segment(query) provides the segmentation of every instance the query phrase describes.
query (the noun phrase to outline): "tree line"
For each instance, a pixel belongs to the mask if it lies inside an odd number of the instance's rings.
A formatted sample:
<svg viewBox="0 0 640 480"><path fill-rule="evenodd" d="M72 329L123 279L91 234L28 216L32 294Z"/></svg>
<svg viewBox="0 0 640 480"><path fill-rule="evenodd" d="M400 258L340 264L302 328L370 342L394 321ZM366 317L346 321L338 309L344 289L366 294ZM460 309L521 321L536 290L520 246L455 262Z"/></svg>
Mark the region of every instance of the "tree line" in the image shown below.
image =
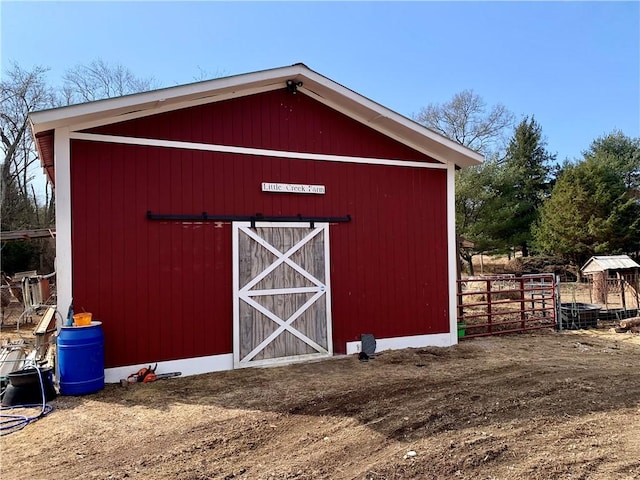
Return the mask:
<svg viewBox="0 0 640 480"><path fill-rule="evenodd" d="M473 275L472 256L484 253L511 253L554 255L579 268L589 257L598 254L628 254L637 258L640 254L640 138L632 138L617 129L594 140L582 153L582 158L558 163L555 154L550 152L540 124L530 115L516 122L512 113L501 104L489 108L481 98L470 89L455 95L448 103L428 105L415 116L415 120L451 139L485 155L485 163L458 172L456 180L456 220L457 234L470 242L474 247L461 249L461 256Z"/></svg>
<svg viewBox="0 0 640 480"><path fill-rule="evenodd" d="M101 60L94 60L88 64L78 65L65 71L60 87L54 87L47 82L47 68L40 66L26 69L14 62L4 74L0 83L0 147L2 151L2 164L0 168L0 221L2 231L27 230L41 228L52 228L55 223L54 191L48 183L33 181L37 177L42 178L38 153L28 125L28 116L30 112L149 90L157 87L157 82L152 78L141 78L136 76L127 68L118 64L109 64ZM52 271L54 255L52 242L44 240L25 242L21 241L8 243L2 247L2 270L8 272L31 270Z"/></svg>
<svg viewBox="0 0 640 480"><path fill-rule="evenodd" d="M562 257L566 262L579 266L592 255L625 253L637 257L640 253L640 138L632 138L617 130L593 140L579 159L558 163L555 155L549 151L541 126L532 114L516 121L514 114L500 103L489 107L480 96L470 89L456 94L448 102L428 104L413 119L457 143L477 151L486 157L483 164L458 171L456 181L456 233L472 243L474 247L461 249L461 257L473 274L472 256L483 253L551 254ZM154 78L140 78L122 65L95 60L88 64L75 66L64 73L61 86L53 87L47 81L47 68L37 66L27 70L14 63L0 81L0 135L3 158L0 175L1 227L3 231L54 227L54 193L48 183L37 192L33 180L39 174L39 160L33 139L28 129L28 114L33 111L151 90L160 86ZM3 270L32 269L38 248L34 243L17 242L2 248ZM193 80L202 80L206 72L201 71Z"/></svg>

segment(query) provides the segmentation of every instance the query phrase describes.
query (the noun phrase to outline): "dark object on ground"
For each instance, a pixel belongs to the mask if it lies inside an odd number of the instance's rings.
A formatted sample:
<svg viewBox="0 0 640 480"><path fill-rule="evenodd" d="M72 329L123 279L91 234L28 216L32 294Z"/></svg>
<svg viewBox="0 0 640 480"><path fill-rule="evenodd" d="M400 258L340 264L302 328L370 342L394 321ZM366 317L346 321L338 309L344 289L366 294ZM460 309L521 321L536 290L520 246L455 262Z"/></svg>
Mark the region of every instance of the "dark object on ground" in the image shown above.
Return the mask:
<svg viewBox="0 0 640 480"><path fill-rule="evenodd" d="M362 352L366 353L370 357L375 354L376 346L376 341L374 335L370 334L361 334L361 348Z"/></svg>
<svg viewBox="0 0 640 480"><path fill-rule="evenodd" d="M57 394L53 385L51 368L47 367L38 370L31 368L15 371L8 375L10 384L7 387L2 398L2 406L6 407L20 405L31 405L43 403L42 394L44 388L45 402L52 400L57 396Z"/></svg>

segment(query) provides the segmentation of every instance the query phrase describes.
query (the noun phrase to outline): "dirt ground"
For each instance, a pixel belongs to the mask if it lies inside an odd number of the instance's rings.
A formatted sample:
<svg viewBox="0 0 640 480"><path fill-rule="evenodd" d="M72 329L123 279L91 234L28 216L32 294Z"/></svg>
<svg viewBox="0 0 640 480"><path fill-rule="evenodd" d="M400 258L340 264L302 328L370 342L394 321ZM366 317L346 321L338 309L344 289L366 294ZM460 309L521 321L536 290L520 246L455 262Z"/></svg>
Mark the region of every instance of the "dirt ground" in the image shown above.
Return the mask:
<svg viewBox="0 0 640 480"><path fill-rule="evenodd" d="M54 412L18 432L0 438L2 480L15 479L291 479L640 479L640 335L599 330L559 333L544 330L537 333L468 340L453 348L423 348L383 353L366 363L352 356L284 367L240 370L158 381L152 384L108 385L100 393L79 397L59 397L52 402Z"/></svg>

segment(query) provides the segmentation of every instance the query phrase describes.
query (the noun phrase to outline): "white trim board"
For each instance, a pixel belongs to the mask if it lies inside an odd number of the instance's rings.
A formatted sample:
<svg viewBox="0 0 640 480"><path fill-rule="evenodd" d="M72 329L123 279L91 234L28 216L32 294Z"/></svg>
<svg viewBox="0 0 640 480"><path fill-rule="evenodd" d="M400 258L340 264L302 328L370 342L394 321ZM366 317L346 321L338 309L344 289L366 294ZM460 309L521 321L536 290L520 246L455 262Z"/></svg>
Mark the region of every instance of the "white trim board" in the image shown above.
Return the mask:
<svg viewBox="0 0 640 480"><path fill-rule="evenodd" d="M155 101L155 105L152 109L140 110L107 118L87 121L69 126L71 131L79 131L145 117L203 105L237 98L272 91L283 87L279 83L254 88L250 88L241 92L235 91L208 96L200 97L194 100L185 101L178 104L172 103L168 103L162 99Z"/></svg>
<svg viewBox="0 0 640 480"><path fill-rule="evenodd" d="M57 308L61 315L66 316L70 305L72 304L73 284L72 223L71 175L70 144L69 133L68 129L55 129L54 149L56 193L55 197L56 219L56 272Z"/></svg>
<svg viewBox="0 0 640 480"><path fill-rule="evenodd" d="M452 345L458 343L457 320L458 307L457 302L457 278L458 274L457 267L458 257L457 259L455 205L455 169L453 165L450 165L447 172L446 199L447 247L448 291L449 325L451 339L450 341Z"/></svg>
<svg viewBox="0 0 640 480"><path fill-rule="evenodd" d="M298 76L301 70L297 64L289 67L284 67L237 75L170 87L144 92L105 99L84 103L34 112L29 115L32 127L36 133L65 126L70 126L86 121L93 121L97 117L108 118L143 110L147 112L157 107L159 103L174 104L174 109L181 109L181 103L205 98L214 102L216 96L234 93L238 96L243 96L245 91L272 85L276 88L284 88L286 79Z"/></svg>
<svg viewBox="0 0 640 480"><path fill-rule="evenodd" d="M379 113L367 116L360 115L351 110L339 101L333 101L308 89L303 87L301 91L317 101L380 133L432 158L443 163L455 163L459 155L463 155L463 149L468 149L429 129L407 118L390 110L387 115ZM424 130L429 130L427 135L432 142L429 146L420 141L425 134ZM402 134L391 127L395 125L401 125L405 129ZM455 158L448 154L446 149L454 150ZM380 111L382 109L389 110L384 107L378 106ZM369 100L372 105L378 104ZM352 92L353 95L358 95Z"/></svg>
<svg viewBox="0 0 640 480"><path fill-rule="evenodd" d="M158 362L157 373L166 373L178 371L182 372L182 376L189 376L229 370L233 370L233 353ZM376 351L410 348L416 348L432 346L437 347L446 347L451 346L449 334L434 334L387 338L376 338L377 347ZM157 362L148 362L148 363L109 368L105 369L105 383L116 383L141 369ZM287 357L273 363L273 366L296 363L302 361L320 360L317 356L302 357ZM347 355L359 353L361 341L346 342L346 351ZM324 359L333 358L324 356Z"/></svg>
<svg viewBox="0 0 640 480"><path fill-rule="evenodd" d="M352 118L439 160L454 163L462 167L482 163L483 156L454 142L414 121L379 104L300 64L291 66L239 75L92 102L30 113L29 118L33 134L66 126L74 130L142 117L202 104L215 102L276 89L285 88L287 79L302 84L299 91Z"/></svg>
<svg viewBox="0 0 640 480"><path fill-rule="evenodd" d="M282 88L278 83L250 89L240 92L236 91L197 98L197 99L176 104L162 100L156 100L154 106L150 109L139 110L128 113L107 118L87 121L69 126L70 132L77 132L101 126L113 124L145 117L232 99L255 94L264 93ZM425 148L425 145L408 139L391 131L380 124L381 119L392 120L389 116L384 116L378 113L365 115L359 115L351 111L338 101L332 101L303 86L299 88L300 92L356 121L369 127L432 158L443 163L448 163L446 156L437 148ZM402 119L404 126L416 131L425 127L412 121L407 122ZM452 142L447 147L459 150L466 148L442 136L445 142ZM405 118L395 113L401 119ZM352 96L358 94L351 92ZM443 142L439 144L442 148ZM374 106L376 102L371 102Z"/></svg>
<svg viewBox="0 0 640 480"><path fill-rule="evenodd" d="M454 345L451 341L452 336L448 333L441 333L439 334L432 334L409 336L385 338L376 338L376 352L387 350L392 350L410 348L415 348L432 346L437 347L448 347ZM358 353L361 351L361 341L346 342L346 351L347 355Z"/></svg>
<svg viewBox="0 0 640 480"><path fill-rule="evenodd" d="M467 166L483 162L484 157L480 154L390 109L302 65L306 71L301 71L299 76L306 77L310 81L303 85L302 91L307 94L343 113L366 124L373 124L385 119L427 138L443 146L456 154L473 159ZM389 133L388 128L374 127L380 131ZM351 102L350 106L346 107L346 102ZM338 107L338 105L345 105L344 107ZM356 113L360 111L367 114Z"/></svg>
<svg viewBox="0 0 640 480"><path fill-rule="evenodd" d="M398 160L364 157L358 157L275 150L201 143L120 136L72 132L69 138L80 140L110 143L170 148L250 155L263 156L301 160L329 161L334 162L369 164L447 170L447 164Z"/></svg>
<svg viewBox="0 0 640 480"><path fill-rule="evenodd" d="M145 367L158 365L156 372L158 374L174 372L181 372L181 377L191 376L217 372L234 370L233 361L233 354L221 354L209 356L189 358L162 362L149 362L142 364L136 364L125 366L108 368L104 370L106 384L114 384L119 383L121 379L127 379L129 375L133 374ZM323 360L334 358L334 356L319 356L314 354L275 358L270 364L251 365L247 368L264 368L291 365L299 363Z"/></svg>
<svg viewBox="0 0 640 480"><path fill-rule="evenodd" d="M233 356L230 352L229 354L223 354L192 358L176 360L157 362L158 366L156 370L158 374L174 372L182 372L182 376L188 376L214 372L217 371L233 370ZM150 363L153 367L156 362L150 362L148 363L109 368L105 369L105 383L118 383L121 379L125 379L130 375L137 372L141 368L148 367Z"/></svg>

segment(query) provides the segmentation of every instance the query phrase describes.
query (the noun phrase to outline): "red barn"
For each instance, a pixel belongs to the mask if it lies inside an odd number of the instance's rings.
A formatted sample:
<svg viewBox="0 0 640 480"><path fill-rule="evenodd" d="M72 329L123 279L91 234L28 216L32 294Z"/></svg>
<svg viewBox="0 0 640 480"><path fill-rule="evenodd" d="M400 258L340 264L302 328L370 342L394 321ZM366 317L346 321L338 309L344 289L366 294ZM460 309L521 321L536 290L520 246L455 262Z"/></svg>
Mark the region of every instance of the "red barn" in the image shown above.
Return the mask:
<svg viewBox="0 0 640 480"><path fill-rule="evenodd" d="M142 365L159 362L159 371L180 371L191 374L357 352L361 333L373 333L380 349L431 345L448 346L456 343L455 283L454 170L480 163L483 157L297 63L296 65L33 113L30 120L45 170L56 188L58 309L64 316L71 302L104 323L106 381L118 381Z"/></svg>

